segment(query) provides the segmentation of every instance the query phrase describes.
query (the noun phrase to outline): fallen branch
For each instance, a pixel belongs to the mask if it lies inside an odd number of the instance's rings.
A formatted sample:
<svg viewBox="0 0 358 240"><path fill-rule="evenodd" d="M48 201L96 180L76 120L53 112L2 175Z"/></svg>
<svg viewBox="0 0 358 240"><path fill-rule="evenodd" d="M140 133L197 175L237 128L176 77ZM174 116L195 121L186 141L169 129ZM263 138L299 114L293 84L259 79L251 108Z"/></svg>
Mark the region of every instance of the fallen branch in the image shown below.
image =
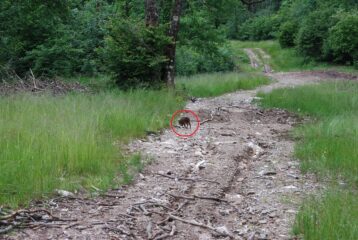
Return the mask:
<svg viewBox="0 0 358 240"><path fill-rule="evenodd" d="M175 211L175 210L162 204L158 203L151 203L148 205L158 206L156 207L161 207L169 211Z"/></svg>
<svg viewBox="0 0 358 240"><path fill-rule="evenodd" d="M146 229L147 234L148 238L148 239L152 239L153 235L152 234L152 222L150 221L147 226Z"/></svg>
<svg viewBox="0 0 358 240"><path fill-rule="evenodd" d="M129 218L136 219L136 217L135 216L127 215L129 214L120 213L116 213L117 215L122 216Z"/></svg>
<svg viewBox="0 0 358 240"><path fill-rule="evenodd" d="M10 231L14 228L13 225L10 225L2 229L0 229L0 234L4 234L9 232Z"/></svg>
<svg viewBox="0 0 358 240"><path fill-rule="evenodd" d="M38 222L28 222L30 223L25 223L18 226L21 227L33 228L44 227L48 227L59 228L63 228L61 227L68 224L64 223L54 223Z"/></svg>
<svg viewBox="0 0 358 240"><path fill-rule="evenodd" d="M177 212L181 210L185 205L189 203L188 199L187 201L186 199L184 202L180 204L176 210L173 212Z"/></svg>
<svg viewBox="0 0 358 240"><path fill-rule="evenodd" d="M117 202L109 203L105 203L101 202L103 203L97 203L98 206L104 206L111 207L120 205L123 203Z"/></svg>
<svg viewBox="0 0 358 240"><path fill-rule="evenodd" d="M80 225L80 222L76 222L78 223L74 223L69 225L64 228L65 229L67 229Z"/></svg>
<svg viewBox="0 0 358 240"><path fill-rule="evenodd" d="M198 222L194 220L189 220L181 218L171 214L168 214L171 219L179 221L185 223L195 226L208 229L217 233L223 236L229 236L230 238L234 238L234 236L228 233L223 232L211 226Z"/></svg>
<svg viewBox="0 0 358 240"><path fill-rule="evenodd" d="M212 113L210 114L211 118L209 119L207 119L201 122L200 121L200 125L202 125L207 122L212 121L213 121L214 118Z"/></svg>
<svg viewBox="0 0 358 240"><path fill-rule="evenodd" d="M228 203L228 201L226 200L214 197L207 196L209 197L203 196L194 195L190 196L181 196L169 193L167 194L175 198L180 198L189 200L202 199L207 200L211 200L215 201Z"/></svg>
<svg viewBox="0 0 358 240"><path fill-rule="evenodd" d="M264 114L258 111L256 112L255 113L261 116L264 116Z"/></svg>
<svg viewBox="0 0 358 240"><path fill-rule="evenodd" d="M141 205L139 205L139 208L144 212L144 216L145 214L146 216L151 214L147 211L147 210L143 204Z"/></svg>
<svg viewBox="0 0 358 240"><path fill-rule="evenodd" d="M161 225L168 221L169 220L171 219L168 217L165 218L165 219L161 221L156 223L157 225Z"/></svg>
<svg viewBox="0 0 358 240"><path fill-rule="evenodd" d="M148 240L151 240L156 238L156 237L164 232L161 228L160 230L155 233L154 234L152 237L153 238Z"/></svg>
<svg viewBox="0 0 358 240"><path fill-rule="evenodd" d="M135 203L132 205L145 205L143 204L158 206L170 211L171 211L175 210L171 208L164 205L160 203L157 202L159 201L147 200L149 201L144 201Z"/></svg>
<svg viewBox="0 0 358 240"><path fill-rule="evenodd" d="M175 177L160 173L156 173L157 175L168 178L175 180L192 181L194 182L201 181L213 183L220 184L219 182L211 180L199 178L187 178L179 177Z"/></svg>
<svg viewBox="0 0 358 240"><path fill-rule="evenodd" d="M176 231L176 227L174 222L172 225L172 227L171 232L168 234L166 234L156 237L155 240L159 240L164 239L169 237L174 236L174 235Z"/></svg>
<svg viewBox="0 0 358 240"><path fill-rule="evenodd" d="M131 231L127 231L118 227L117 228L106 226L104 227L103 228L103 229L107 229L107 230L116 232L126 235L130 237L134 237L132 238L137 239L137 235L136 237Z"/></svg>
<svg viewBox="0 0 358 240"><path fill-rule="evenodd" d="M35 89L39 89L36 84L36 79L33 73L31 67L30 69L30 73L32 77L33 84L33 88Z"/></svg>
<svg viewBox="0 0 358 240"><path fill-rule="evenodd" d="M125 196L123 195L107 194L102 194L102 196L114 198L125 198Z"/></svg>
<svg viewBox="0 0 358 240"><path fill-rule="evenodd" d="M187 196L179 196L174 194L168 193L168 195L175 198L179 198L188 200L192 200L192 201L196 199L193 197L188 196L190 197Z"/></svg>
<svg viewBox="0 0 358 240"><path fill-rule="evenodd" d="M23 214L27 214L30 215L39 212L43 212L50 216L51 217L53 221L77 221L77 219L62 219L58 217L52 215L48 210L44 209L36 209L34 210L20 210L15 212L11 214L0 218L1 221L5 220L9 220L14 218L19 215ZM27 216L30 217L32 216Z"/></svg>
<svg viewBox="0 0 358 240"><path fill-rule="evenodd" d="M207 200L211 200L215 201L228 203L228 201L226 200L214 197L207 196L209 197L203 196L193 195L194 198Z"/></svg>

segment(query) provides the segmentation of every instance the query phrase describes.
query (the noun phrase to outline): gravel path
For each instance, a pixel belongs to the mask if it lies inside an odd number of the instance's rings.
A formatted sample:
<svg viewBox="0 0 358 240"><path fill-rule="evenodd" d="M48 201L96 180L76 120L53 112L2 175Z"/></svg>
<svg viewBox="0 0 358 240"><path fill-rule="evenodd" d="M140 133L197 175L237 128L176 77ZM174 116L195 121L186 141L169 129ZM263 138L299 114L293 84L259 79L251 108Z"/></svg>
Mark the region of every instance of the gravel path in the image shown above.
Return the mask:
<svg viewBox="0 0 358 240"><path fill-rule="evenodd" d="M151 161L130 185L117 189L108 191L107 195L94 198L77 197L73 198L59 198L43 205L55 216L65 219L76 219L76 221L53 222L33 228L25 228L0 238L7 239L176 239L184 240L235 239L291 239L291 228L295 215L302 200L307 194L316 193L322 189L312 175L302 175L299 169L299 161L293 157L294 141L290 138L288 133L294 125L306 121L282 110L261 110L253 102L258 91L270 91L275 88L287 87L316 82L330 77L308 72L306 73L272 73L267 75L275 80L272 84L249 91L240 91L209 99L200 99L194 103L189 103L186 108L195 111L202 121L206 121L195 136L187 139L176 137L171 130L166 130L160 135L133 141L127 148L132 152L140 152Z"/></svg>

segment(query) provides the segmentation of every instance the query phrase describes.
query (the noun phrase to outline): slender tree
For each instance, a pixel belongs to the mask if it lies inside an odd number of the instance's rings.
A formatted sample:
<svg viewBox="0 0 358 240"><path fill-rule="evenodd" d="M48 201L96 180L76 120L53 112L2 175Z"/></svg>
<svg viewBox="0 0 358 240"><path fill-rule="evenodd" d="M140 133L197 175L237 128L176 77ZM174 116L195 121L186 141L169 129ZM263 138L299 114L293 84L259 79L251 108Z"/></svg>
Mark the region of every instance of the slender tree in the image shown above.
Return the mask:
<svg viewBox="0 0 358 240"><path fill-rule="evenodd" d="M147 26L154 27L158 26L159 22L159 17L158 10L156 2L156 0L145 0L145 6L146 24Z"/></svg>
<svg viewBox="0 0 358 240"><path fill-rule="evenodd" d="M167 62L165 66L164 71L163 77L165 82L166 82L168 88L172 89L175 88L175 84L174 80L175 76L175 65L176 43L179 30L181 11L182 13L182 0L174 0L174 4L172 10L170 26L169 28L168 35L171 39L172 40L170 44L166 47L165 51L165 55L167 58Z"/></svg>
<svg viewBox="0 0 358 240"><path fill-rule="evenodd" d="M242 3L246 5L247 5L247 6L249 10L249 11L254 12L254 8L256 5L264 2L268 0L241 0Z"/></svg>

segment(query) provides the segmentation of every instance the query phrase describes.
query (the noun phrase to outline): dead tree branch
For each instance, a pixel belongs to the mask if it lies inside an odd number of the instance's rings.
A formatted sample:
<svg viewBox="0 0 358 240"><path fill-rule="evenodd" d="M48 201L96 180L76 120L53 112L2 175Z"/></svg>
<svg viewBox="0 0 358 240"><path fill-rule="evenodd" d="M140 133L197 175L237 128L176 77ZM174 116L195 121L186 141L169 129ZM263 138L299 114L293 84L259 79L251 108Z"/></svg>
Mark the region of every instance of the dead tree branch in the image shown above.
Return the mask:
<svg viewBox="0 0 358 240"><path fill-rule="evenodd" d="M211 180L199 178L189 178L179 177L175 177L167 175L160 173L156 173L156 175L157 175L179 181L181 180L186 181L191 181L196 182L201 181L213 183L220 184L219 182Z"/></svg>
<svg viewBox="0 0 358 240"><path fill-rule="evenodd" d="M198 222L194 220L189 220L182 218L179 217L171 214L168 214L171 219L175 220L188 224L199 227L203 228L208 229L217 233L223 236L229 236L230 238L234 238L234 236L229 233L226 233L218 230L218 229L208 225Z"/></svg>
<svg viewBox="0 0 358 240"><path fill-rule="evenodd" d="M176 227L174 222L172 225L172 227L171 232L168 234L166 234L156 237L155 240L159 240L164 239L169 237L174 236L174 235L176 231Z"/></svg>

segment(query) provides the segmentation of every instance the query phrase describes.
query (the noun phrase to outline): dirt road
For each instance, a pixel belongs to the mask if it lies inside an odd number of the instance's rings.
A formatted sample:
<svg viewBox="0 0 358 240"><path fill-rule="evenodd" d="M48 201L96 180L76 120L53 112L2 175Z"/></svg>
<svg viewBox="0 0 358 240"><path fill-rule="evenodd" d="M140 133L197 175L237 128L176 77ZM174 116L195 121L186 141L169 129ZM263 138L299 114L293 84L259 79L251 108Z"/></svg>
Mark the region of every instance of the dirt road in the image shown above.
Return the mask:
<svg viewBox="0 0 358 240"><path fill-rule="evenodd" d="M76 219L76 221L57 222L31 229L27 228L4 237L6 239L172 239L189 240L203 239L290 239L290 233L294 218L303 197L321 189L312 176L300 174L299 163L292 155L294 143L288 134L293 125L304 121L283 110L260 110L253 102L258 91L269 91L275 88L285 87L316 82L330 77L309 73L272 73L268 75L275 80L272 84L249 91L241 91L210 99L200 99L194 103L189 103L186 108L197 112L202 121L206 121L195 136L187 139L176 137L171 130L166 130L159 136L150 136L146 139L133 141L128 147L131 152L141 152L143 156L148 156L152 160L137 177L131 185L109 191L107 195L94 198L59 198L44 205L52 214L63 219Z"/></svg>

